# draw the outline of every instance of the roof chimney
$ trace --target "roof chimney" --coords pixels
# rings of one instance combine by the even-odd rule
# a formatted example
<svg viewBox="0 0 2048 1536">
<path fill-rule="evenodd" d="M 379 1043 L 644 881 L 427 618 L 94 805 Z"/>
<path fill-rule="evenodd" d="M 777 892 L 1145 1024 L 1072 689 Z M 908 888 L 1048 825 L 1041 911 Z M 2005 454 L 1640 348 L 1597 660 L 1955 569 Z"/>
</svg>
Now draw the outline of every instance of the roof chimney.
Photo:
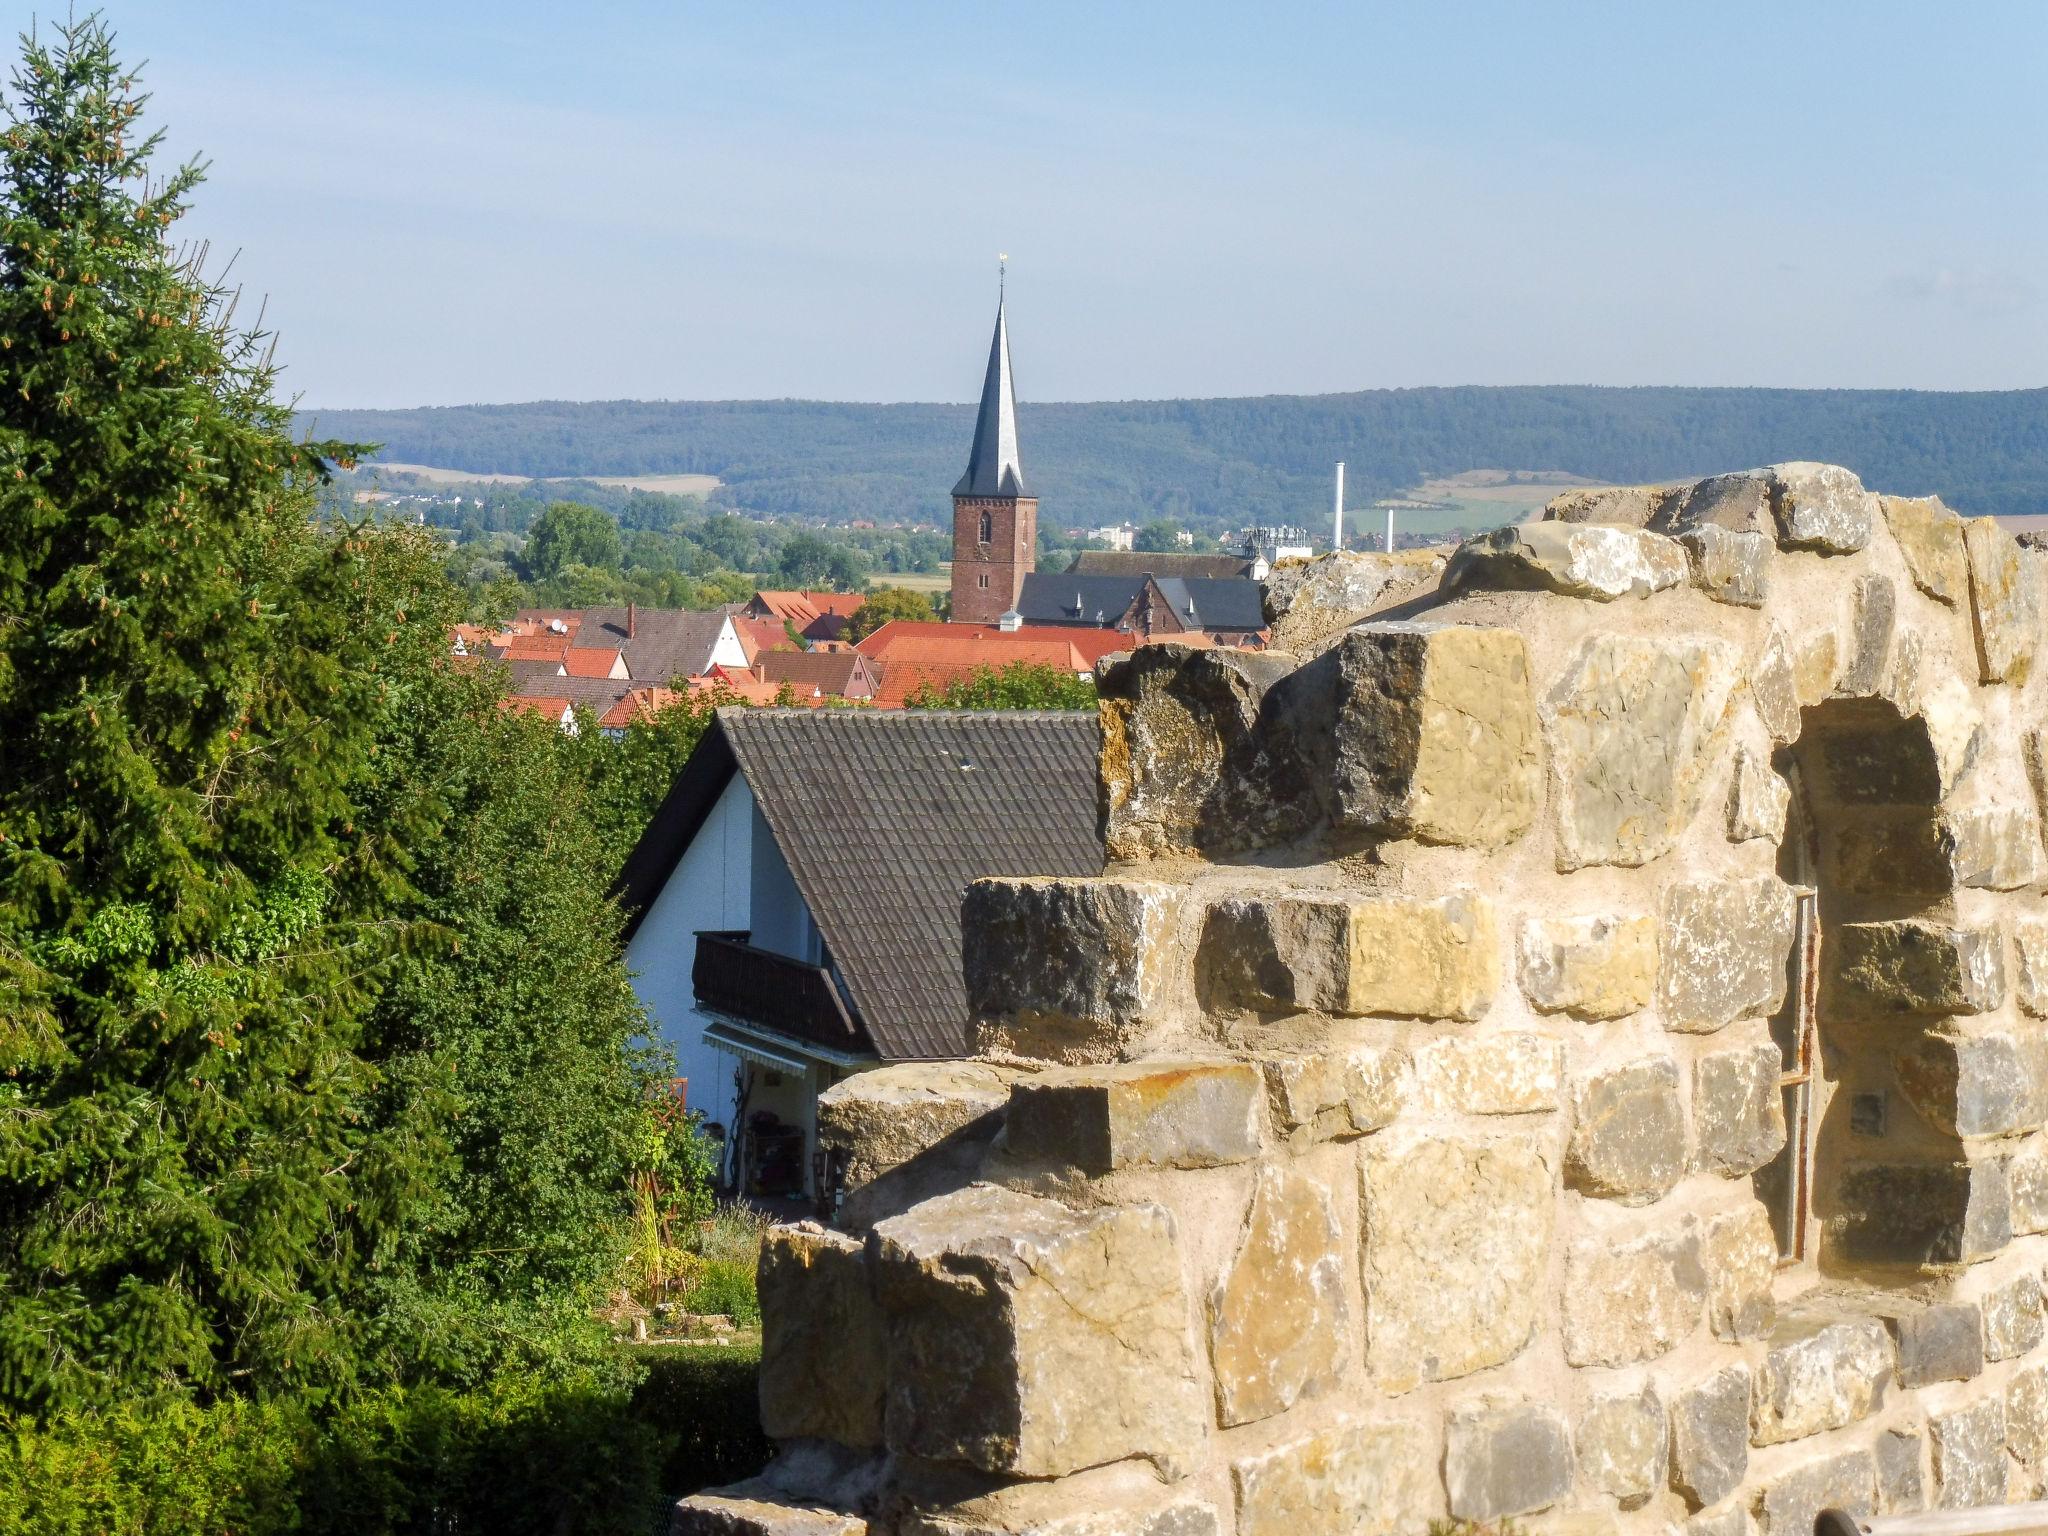
<svg viewBox="0 0 2048 1536">
<path fill-rule="evenodd" d="M 637 607 L 634 602 L 629 601 L 627 608 L 626 637 L 630 640 L 635 637 L 637 613 Z"/>
</svg>

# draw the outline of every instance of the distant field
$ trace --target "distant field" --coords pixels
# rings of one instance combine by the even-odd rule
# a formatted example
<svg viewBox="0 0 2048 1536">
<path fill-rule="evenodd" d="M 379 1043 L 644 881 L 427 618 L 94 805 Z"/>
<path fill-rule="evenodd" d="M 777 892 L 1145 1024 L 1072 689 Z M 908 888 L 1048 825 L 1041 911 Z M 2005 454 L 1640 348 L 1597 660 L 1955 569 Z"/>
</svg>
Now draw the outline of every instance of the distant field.
<svg viewBox="0 0 2048 1536">
<path fill-rule="evenodd" d="M 672 474 L 543 477 L 548 484 L 580 479 L 612 488 L 681 495 L 707 496 L 722 483 L 716 475 L 676 473 Z M 500 485 L 529 483 L 534 477 L 514 474 L 482 473 L 400 462 L 378 461 L 362 466 L 367 472 L 380 470 L 409 475 L 433 485 L 482 484 Z"/>
</svg>

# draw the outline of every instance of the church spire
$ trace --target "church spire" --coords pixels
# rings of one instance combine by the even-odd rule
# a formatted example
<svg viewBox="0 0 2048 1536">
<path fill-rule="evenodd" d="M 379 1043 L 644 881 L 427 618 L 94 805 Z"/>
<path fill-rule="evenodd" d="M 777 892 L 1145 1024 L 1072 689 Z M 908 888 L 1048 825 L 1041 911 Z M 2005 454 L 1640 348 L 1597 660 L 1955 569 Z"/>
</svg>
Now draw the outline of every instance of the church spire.
<svg viewBox="0 0 2048 1536">
<path fill-rule="evenodd" d="M 951 493 L 956 497 L 1028 497 L 1019 461 L 1014 388 L 1012 378 L 1005 315 L 1006 300 L 1001 295 L 968 468 Z"/>
</svg>

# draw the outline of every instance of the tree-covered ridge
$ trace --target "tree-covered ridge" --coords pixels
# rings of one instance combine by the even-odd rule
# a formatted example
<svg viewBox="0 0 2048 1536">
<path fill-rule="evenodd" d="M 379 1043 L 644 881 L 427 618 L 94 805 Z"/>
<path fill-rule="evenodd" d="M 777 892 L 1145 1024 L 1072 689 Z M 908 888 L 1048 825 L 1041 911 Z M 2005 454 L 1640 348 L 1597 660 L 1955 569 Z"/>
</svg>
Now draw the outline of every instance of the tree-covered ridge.
<svg viewBox="0 0 2048 1536">
<path fill-rule="evenodd" d="M 1550 386 L 1470 387 L 1233 399 L 1019 405 L 1024 452 L 1047 519 L 1068 527 L 1169 516 L 1206 529 L 1321 517 L 1332 463 L 1345 460 L 1354 504 L 1415 485 L 1432 476 L 1481 467 L 1555 469 L 1614 483 L 1674 479 L 1800 457 L 1844 464 L 1888 491 L 1940 495 L 1968 514 L 2048 511 L 2048 390 L 1954 393 L 1896 390 Z M 699 472 L 722 478 L 713 505 L 833 522 L 906 519 L 944 522 L 973 426 L 968 405 L 878 405 L 796 401 L 547 403 L 411 409 L 309 411 L 305 422 L 319 431 L 378 440 L 392 460 L 534 476 Z"/>
</svg>

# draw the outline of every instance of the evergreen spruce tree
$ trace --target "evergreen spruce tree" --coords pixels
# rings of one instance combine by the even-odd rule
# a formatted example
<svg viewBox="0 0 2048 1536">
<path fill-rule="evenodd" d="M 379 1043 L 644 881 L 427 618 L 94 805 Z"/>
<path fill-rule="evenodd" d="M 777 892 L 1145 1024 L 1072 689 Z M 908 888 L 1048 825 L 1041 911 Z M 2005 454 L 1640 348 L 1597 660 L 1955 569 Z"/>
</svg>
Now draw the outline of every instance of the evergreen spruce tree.
<svg viewBox="0 0 2048 1536">
<path fill-rule="evenodd" d="M 98 18 L 25 39 L 0 130 L 0 1400 L 35 1405 L 147 1388 L 279 1387 L 344 1378 L 353 1355 L 344 1296 L 424 1155 L 409 1127 L 368 1130 L 360 1113 L 375 1076 L 355 1047 L 370 978 L 391 944 L 377 896 L 399 878 L 352 823 L 348 786 L 364 769 L 379 690 L 374 651 L 404 624 L 404 614 L 369 611 L 362 539 L 310 532 L 311 490 L 340 446 L 294 444 L 262 338 L 236 327 L 231 300 L 171 234 L 201 174 L 192 164 L 152 180 L 157 138 L 140 129 L 142 102 Z"/>
</svg>

